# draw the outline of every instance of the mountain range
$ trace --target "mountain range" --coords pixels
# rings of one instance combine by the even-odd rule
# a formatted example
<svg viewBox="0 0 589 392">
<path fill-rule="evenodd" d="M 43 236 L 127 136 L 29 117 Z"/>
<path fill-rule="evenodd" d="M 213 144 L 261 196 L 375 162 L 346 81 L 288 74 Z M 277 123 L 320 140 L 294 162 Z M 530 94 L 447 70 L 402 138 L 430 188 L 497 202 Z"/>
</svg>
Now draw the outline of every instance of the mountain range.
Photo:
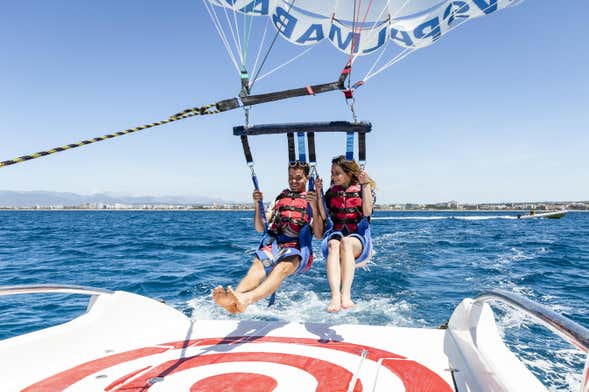
<svg viewBox="0 0 589 392">
<path fill-rule="evenodd" d="M 133 196 L 108 193 L 97 193 L 89 195 L 84 195 L 67 192 L 35 191 L 0 191 L 0 207 L 23 207 L 44 206 L 76 206 L 88 203 L 94 203 L 115 204 L 115 203 L 136 205 L 137 204 L 149 204 L 194 205 L 192 204 L 203 205 L 233 203 L 222 199 L 196 195 L 192 196 Z"/>
</svg>

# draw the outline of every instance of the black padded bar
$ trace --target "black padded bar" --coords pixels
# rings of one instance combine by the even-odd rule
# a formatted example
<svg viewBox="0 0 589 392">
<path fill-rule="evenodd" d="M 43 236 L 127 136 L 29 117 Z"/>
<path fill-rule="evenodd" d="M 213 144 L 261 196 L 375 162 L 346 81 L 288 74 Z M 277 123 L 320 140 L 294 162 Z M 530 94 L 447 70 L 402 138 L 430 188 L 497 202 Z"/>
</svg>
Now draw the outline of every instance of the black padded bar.
<svg viewBox="0 0 589 392">
<path fill-rule="evenodd" d="M 308 132 L 307 135 L 307 145 L 309 157 L 309 162 L 313 163 L 316 162 L 315 141 L 314 132 Z"/>
<path fill-rule="evenodd" d="M 364 132 L 360 132 L 359 134 L 358 132 L 358 151 L 359 161 L 366 161 L 366 135 Z"/>
<path fill-rule="evenodd" d="M 293 162 L 297 160 L 296 158 L 296 154 L 294 138 L 294 134 L 290 131 L 288 134 L 287 132 L 288 150 L 289 162 Z"/>
<path fill-rule="evenodd" d="M 344 121 L 335 121 L 331 122 L 322 122 L 271 124 L 256 125 L 248 127 L 240 126 L 233 127 L 233 132 L 235 136 L 246 135 L 253 135 L 276 134 L 299 132 L 349 132 L 366 133 L 371 131 L 372 124 L 368 122 L 361 122 L 355 123 Z"/>
<path fill-rule="evenodd" d="M 244 152 L 245 157 L 248 164 L 253 162 L 253 159 L 248 140 L 247 135 L 241 135 L 241 140 Z"/>
<path fill-rule="evenodd" d="M 298 97 L 317 94 L 337 90 L 344 90 L 344 85 L 343 80 L 338 80 L 337 82 L 327 83 L 292 89 L 269 93 L 245 96 L 240 98 L 244 106 L 250 106 L 262 103 L 270 102 L 294 97 Z"/>
</svg>

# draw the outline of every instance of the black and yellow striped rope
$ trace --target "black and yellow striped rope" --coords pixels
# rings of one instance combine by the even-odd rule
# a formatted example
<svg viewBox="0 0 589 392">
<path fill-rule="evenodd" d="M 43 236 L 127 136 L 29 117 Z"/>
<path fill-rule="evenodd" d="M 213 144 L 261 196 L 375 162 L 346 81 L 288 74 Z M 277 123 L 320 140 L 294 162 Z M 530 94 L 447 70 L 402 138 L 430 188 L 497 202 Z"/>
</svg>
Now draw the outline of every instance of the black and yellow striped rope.
<svg viewBox="0 0 589 392">
<path fill-rule="evenodd" d="M 215 114 L 224 111 L 218 109 L 216 104 L 211 104 L 200 107 L 188 109 L 180 113 L 176 114 L 165 120 L 143 125 L 136 127 L 98 137 L 81 141 L 77 143 L 74 143 L 39 152 L 0 162 L 0 168 L 22 162 L 38 158 L 59 152 L 105 140 L 133 133 L 154 127 L 180 120 L 194 116 L 201 115 Z"/>
<path fill-rule="evenodd" d="M 263 94 L 242 96 L 239 98 L 233 98 L 222 100 L 212 104 L 190 108 L 175 114 L 164 120 L 152 123 L 90 139 L 39 152 L 0 162 L 0 168 L 22 162 L 38 158 L 59 152 L 128 134 L 180 120 L 190 117 L 215 114 L 244 106 L 248 107 L 254 105 L 290 98 L 308 95 L 312 95 L 335 90 L 343 90 L 345 79 L 349 71 L 350 66 L 348 64 L 337 81 L 330 83 L 315 85 Z"/>
</svg>

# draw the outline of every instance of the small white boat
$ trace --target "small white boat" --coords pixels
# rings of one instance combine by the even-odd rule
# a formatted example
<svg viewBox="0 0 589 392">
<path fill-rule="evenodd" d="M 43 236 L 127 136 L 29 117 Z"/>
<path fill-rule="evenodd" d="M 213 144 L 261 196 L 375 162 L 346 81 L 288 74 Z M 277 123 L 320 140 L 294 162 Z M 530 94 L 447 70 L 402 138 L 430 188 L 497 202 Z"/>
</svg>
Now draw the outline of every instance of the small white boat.
<svg viewBox="0 0 589 392">
<path fill-rule="evenodd" d="M 540 213 L 533 212 L 528 214 L 522 215 L 517 215 L 518 219 L 528 219 L 539 218 L 554 219 L 558 219 L 564 216 L 565 216 L 568 211 L 566 210 L 559 210 L 557 211 L 552 211 L 548 212 Z"/>
<path fill-rule="evenodd" d="M 135 294 L 74 286 L 41 286 L 0 287 L 0 295 L 36 293 L 70 293 L 91 295 L 87 312 L 67 323 L 0 341 L 0 381 L 3 391 L 171 391 L 298 391 L 388 391 L 546 391 L 545 387 L 504 344 L 496 326 L 489 300 L 501 301 L 527 314 L 587 353 L 589 346 L 589 330 L 529 300 L 507 292 L 493 291 L 461 302 L 454 311 L 445 329 L 404 328 L 387 326 L 303 324 L 286 322 L 191 320 L 182 313 L 160 302 Z M 589 392 L 589 376 L 586 362 L 581 392 Z"/>
</svg>

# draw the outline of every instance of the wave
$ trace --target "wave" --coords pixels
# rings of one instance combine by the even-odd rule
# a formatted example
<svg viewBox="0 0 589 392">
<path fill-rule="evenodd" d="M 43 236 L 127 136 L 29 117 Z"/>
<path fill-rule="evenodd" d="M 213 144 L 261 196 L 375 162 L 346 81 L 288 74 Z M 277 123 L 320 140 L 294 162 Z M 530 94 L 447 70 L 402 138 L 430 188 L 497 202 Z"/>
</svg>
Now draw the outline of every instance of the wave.
<svg viewBox="0 0 589 392">
<path fill-rule="evenodd" d="M 501 219 L 512 220 L 517 219 L 517 216 L 509 215 L 502 215 L 482 216 L 477 215 L 473 216 L 411 216 L 387 217 L 373 216 L 370 220 L 448 220 L 452 219 L 463 220 L 484 220 Z"/>
</svg>

